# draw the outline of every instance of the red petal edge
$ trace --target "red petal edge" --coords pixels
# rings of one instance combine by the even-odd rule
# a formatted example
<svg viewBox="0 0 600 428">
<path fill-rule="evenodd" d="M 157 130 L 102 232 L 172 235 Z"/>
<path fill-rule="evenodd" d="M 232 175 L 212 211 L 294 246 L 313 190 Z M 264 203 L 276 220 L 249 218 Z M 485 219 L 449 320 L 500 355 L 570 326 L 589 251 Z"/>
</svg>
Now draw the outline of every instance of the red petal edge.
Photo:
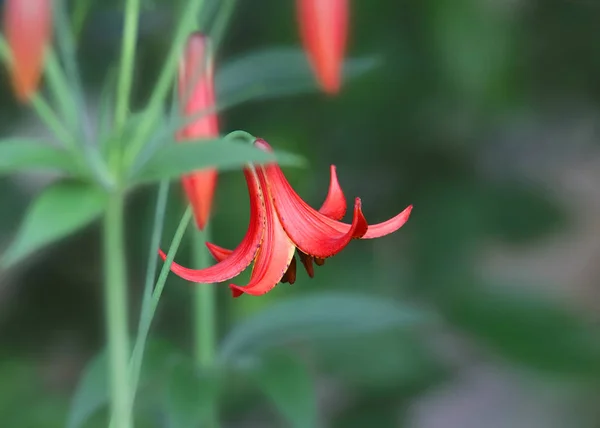
<svg viewBox="0 0 600 428">
<path fill-rule="evenodd" d="M 345 216 L 347 208 L 346 199 L 338 180 L 335 165 L 330 165 L 330 183 L 328 193 L 325 201 L 319 210 L 320 213 L 335 220 L 340 220 Z"/>
<path fill-rule="evenodd" d="M 274 204 L 281 222 L 288 235 L 300 250 L 309 255 L 319 258 L 327 258 L 341 251 L 349 242 L 353 238 L 357 239 L 362 238 L 371 239 L 387 235 L 397 230 L 405 224 L 409 217 L 413 206 L 408 207 L 402 212 L 388 221 L 368 226 L 361 210 L 360 198 L 355 198 L 353 221 L 351 225 L 336 221 L 311 208 L 293 189 L 285 177 L 280 167 L 276 164 L 269 164 L 263 168 L 269 184 L 269 192 Z M 262 139 L 257 139 L 254 145 L 266 151 L 272 151 L 270 145 Z"/>
<path fill-rule="evenodd" d="M 217 262 L 220 262 L 224 260 L 228 257 L 233 253 L 233 251 L 208 242 L 207 241 L 206 245 L 209 251 L 213 257 Z"/>
<path fill-rule="evenodd" d="M 210 283 L 226 281 L 240 274 L 243 270 L 247 268 L 255 257 L 260 246 L 265 228 L 266 215 L 266 211 L 264 207 L 264 198 L 256 177 L 255 172 L 245 168 L 244 173 L 246 177 L 250 199 L 250 220 L 248 230 L 241 243 L 231 253 L 231 255 L 224 260 L 208 268 L 197 270 L 187 268 L 173 262 L 171 266 L 171 271 L 182 278 L 186 280 L 198 283 Z M 164 262 L 166 255 L 159 249 L 159 254 Z"/>
<path fill-rule="evenodd" d="M 288 237 L 279 220 L 272 203 L 270 202 L 269 198 L 265 198 L 266 225 L 263 241 L 255 261 L 250 281 L 246 286 L 239 286 L 235 284 L 229 284 L 234 298 L 244 293 L 252 295 L 262 295 L 273 289 L 286 273 L 294 256 L 295 251 L 295 247 Z M 267 192 L 267 187 L 266 178 L 261 170 L 256 170 L 262 188 Z"/>
<path fill-rule="evenodd" d="M 396 231 L 402 227 L 408 220 L 410 216 L 413 206 L 411 205 L 406 208 L 399 214 L 392 218 L 384 222 L 372 225 L 369 225 L 366 234 L 360 239 L 372 239 L 381 237 L 392 233 Z"/>
<path fill-rule="evenodd" d="M 321 258 L 327 258 L 336 254 L 346 247 L 351 240 L 362 237 L 367 231 L 367 224 L 361 210 L 361 199 L 356 197 L 355 201 L 352 226 L 332 219 L 316 211 L 298 196 L 287 181 L 280 168 L 276 164 L 263 167 L 269 183 L 270 194 L 283 227 L 290 238 L 300 250 L 309 255 Z"/>
</svg>

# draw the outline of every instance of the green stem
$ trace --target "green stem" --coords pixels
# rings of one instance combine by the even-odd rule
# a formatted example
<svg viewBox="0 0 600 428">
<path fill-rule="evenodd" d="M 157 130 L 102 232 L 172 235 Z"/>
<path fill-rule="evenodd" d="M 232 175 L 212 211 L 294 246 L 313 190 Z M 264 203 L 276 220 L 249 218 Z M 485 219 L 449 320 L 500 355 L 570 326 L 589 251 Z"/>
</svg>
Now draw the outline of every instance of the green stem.
<svg viewBox="0 0 600 428">
<path fill-rule="evenodd" d="M 75 40 L 79 40 L 84 25 L 89 13 L 91 9 L 92 3 L 90 0 L 79 0 L 74 4 L 74 8 L 71 21 L 72 23 L 73 33 Z"/>
<path fill-rule="evenodd" d="M 54 111 L 41 95 L 35 94 L 31 99 L 31 104 L 39 118 L 44 122 L 49 129 L 54 135 L 56 139 L 72 151 L 76 151 L 76 142 L 68 130 L 63 125 Z"/>
<path fill-rule="evenodd" d="M 140 7 L 140 0 L 127 0 L 126 4 L 125 13 L 124 34 L 122 38 L 121 61 L 118 81 L 116 111 L 115 112 L 115 126 L 118 131 L 122 130 L 128 115 L 129 101 L 132 86 L 134 69 L 136 40 L 138 31 L 138 27 Z"/>
<path fill-rule="evenodd" d="M 236 0 L 222 0 L 222 5 L 220 8 L 214 23 L 212 26 L 210 33 L 213 47 L 216 52 L 222 42 L 224 35 L 232 16 L 235 9 Z"/>
<path fill-rule="evenodd" d="M 124 196 L 121 192 L 110 195 L 105 216 L 104 227 L 104 245 L 106 326 L 107 330 L 110 374 L 111 410 L 115 428 L 127 428 L 132 427 L 132 419 L 130 410 L 129 385 L 127 374 L 129 354 L 128 319 L 127 312 L 127 284 L 126 263 L 124 247 Z"/>
<path fill-rule="evenodd" d="M 202 370 L 212 370 L 215 364 L 216 342 L 216 331 L 217 327 L 216 314 L 217 301 L 216 288 L 211 284 L 199 284 L 192 288 L 193 296 L 193 312 L 194 320 L 193 324 L 194 332 L 194 356 L 197 369 Z M 203 232 L 195 228 L 195 233 L 191 235 L 193 240 L 193 247 L 192 245 L 194 263 L 196 268 L 200 269 L 208 267 L 210 262 L 208 253 L 205 244 L 210 238 L 210 230 L 208 224 Z M 207 428 L 217 428 L 219 425 L 218 410 L 217 405 L 210 409 L 207 418 Z"/>
<path fill-rule="evenodd" d="M 131 369 L 130 375 L 132 380 L 131 386 L 132 400 L 134 396 L 139 382 L 139 377 L 142 364 L 144 350 L 151 324 L 157 308 L 168 276 L 170 271 L 170 267 L 178 250 L 186 229 L 192 217 L 192 213 L 191 208 L 188 208 L 182 218 L 176 231 L 168 251 L 167 256 L 153 290 L 150 298 L 145 301 L 143 307 L 137 336 L 130 365 Z"/>
<path fill-rule="evenodd" d="M 160 73 L 158 81 L 152 93 L 147 110 L 146 116 L 128 149 L 126 160 L 127 164 L 130 165 L 144 145 L 153 127 L 160 116 L 162 104 L 168 93 L 176 72 L 182 50 L 189 34 L 196 25 L 198 18 L 205 0 L 189 0 L 186 6 L 183 10 L 182 16 L 177 27 L 172 45 L 166 60 Z"/>
<path fill-rule="evenodd" d="M 71 92 L 68 80 L 61 66 L 58 58 L 54 49 L 49 49 L 47 53 L 45 70 L 47 75 L 50 88 L 52 91 L 54 100 L 58 105 L 64 119 L 66 119 L 70 129 L 76 129 L 78 125 L 78 110 L 74 100 L 71 96 Z"/>
</svg>

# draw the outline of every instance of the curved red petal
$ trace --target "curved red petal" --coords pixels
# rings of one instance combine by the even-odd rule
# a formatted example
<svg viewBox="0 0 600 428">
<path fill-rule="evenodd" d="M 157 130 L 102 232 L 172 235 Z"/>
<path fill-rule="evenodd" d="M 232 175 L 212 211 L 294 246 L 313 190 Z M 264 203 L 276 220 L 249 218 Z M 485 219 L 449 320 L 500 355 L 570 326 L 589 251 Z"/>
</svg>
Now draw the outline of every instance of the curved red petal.
<svg viewBox="0 0 600 428">
<path fill-rule="evenodd" d="M 215 265 L 207 268 L 198 270 L 187 268 L 175 263 L 171 264 L 171 271 L 182 278 L 186 280 L 198 283 L 205 283 L 222 282 L 230 279 L 240 274 L 243 270 L 247 268 L 255 257 L 260 246 L 266 224 L 266 211 L 264 208 L 264 198 L 255 173 L 249 169 L 245 169 L 244 173 L 246 177 L 250 199 L 250 220 L 248 230 L 241 243 L 233 250 L 229 256 Z M 165 261 L 165 255 L 160 249 L 159 253 Z"/>
<path fill-rule="evenodd" d="M 399 214 L 392 218 L 384 222 L 376 224 L 369 225 L 366 233 L 361 239 L 372 239 L 384 236 L 392 233 L 396 231 L 400 228 L 406 223 L 410 216 L 413 206 L 411 205 L 406 208 Z"/>
<path fill-rule="evenodd" d="M 328 193 L 325 201 L 319 210 L 320 213 L 329 217 L 335 220 L 341 220 L 345 215 L 347 208 L 346 199 L 338 180 L 335 165 L 330 165 L 330 183 Z"/>
<path fill-rule="evenodd" d="M 235 284 L 230 284 L 233 296 L 237 297 L 242 293 L 253 295 L 261 295 L 266 293 L 272 289 L 283 278 L 291 264 L 295 251 L 295 247 L 288 237 L 279 220 L 272 203 L 266 198 L 265 208 L 266 216 L 266 226 L 263 241 L 255 261 L 250 281 L 246 286 L 239 286 Z M 257 170 L 257 174 L 262 188 L 267 190 L 266 178 L 261 170 Z"/>
<path fill-rule="evenodd" d="M 217 262 L 220 262 L 224 260 L 231 255 L 233 251 L 216 245 L 206 241 L 206 245 L 209 251 L 213 257 Z"/>
<path fill-rule="evenodd" d="M 6 0 L 4 7 L 4 30 L 11 53 L 12 58 L 11 65 L 11 79 L 15 93 L 21 102 L 28 101 L 37 89 L 43 69 L 45 48 L 52 36 L 51 0 Z"/>
<path fill-rule="evenodd" d="M 328 258 L 339 252 L 348 245 L 351 240 L 362 237 L 367 231 L 367 223 L 362 213 L 360 197 L 355 199 L 353 221 L 351 225 L 334 220 L 316 211 L 300 198 L 291 187 L 278 165 L 271 164 L 264 167 L 269 186 L 269 192 L 283 227 L 290 238 L 300 250 L 309 255 L 321 258 Z"/>
</svg>

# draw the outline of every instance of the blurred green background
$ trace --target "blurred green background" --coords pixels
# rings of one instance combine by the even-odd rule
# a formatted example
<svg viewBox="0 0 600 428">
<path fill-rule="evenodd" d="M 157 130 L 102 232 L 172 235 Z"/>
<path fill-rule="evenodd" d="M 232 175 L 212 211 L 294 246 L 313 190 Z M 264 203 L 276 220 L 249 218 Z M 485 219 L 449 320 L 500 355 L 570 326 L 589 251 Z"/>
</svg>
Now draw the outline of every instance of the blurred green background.
<svg viewBox="0 0 600 428">
<path fill-rule="evenodd" d="M 354 241 L 346 250 L 318 269 L 312 281 L 300 269 L 296 285 L 279 285 L 267 296 L 232 299 L 226 285 L 219 285 L 219 332 L 221 337 L 292 298 L 301 299 L 288 310 L 303 313 L 302 297 L 358 292 L 427 313 L 427 323 L 378 329 L 360 335 L 360 325 L 377 315 L 334 300 L 359 327 L 328 325 L 318 319 L 303 331 L 284 325 L 264 361 L 274 361 L 268 374 L 256 371 L 262 382 L 273 376 L 284 390 L 269 389 L 276 399 L 287 396 L 288 402 L 275 407 L 247 376 L 232 371 L 221 384 L 223 427 L 292 427 L 281 414 L 300 412 L 316 397 L 320 424 L 325 427 L 502 428 L 599 427 L 600 333 L 598 329 L 600 238 L 600 157 L 598 146 L 600 86 L 599 2 L 582 0 L 427 0 L 419 1 L 352 1 L 349 57 L 376 56 L 381 67 L 347 84 L 335 99 L 317 93 L 247 103 L 221 114 L 222 132 L 242 129 L 266 139 L 275 147 L 303 154 L 310 162 L 308 169 L 285 169 L 290 182 L 307 201 L 317 207 L 327 192 L 329 165 L 335 163 L 346 197 L 362 196 L 365 217 L 372 222 L 383 221 L 413 203 L 415 208 L 409 222 L 394 235 L 372 241 Z M 0 427 L 64 427 L 72 396 L 85 365 L 99 352 L 104 342 L 99 224 L 39 253 L 15 269 L 0 274 Z M 138 407 L 140 427 L 187 426 L 165 418 L 165 393 L 176 380 L 163 378 L 173 364 L 183 371 L 191 348 L 190 285 L 172 276 L 169 280 L 156 320 L 146 366 L 146 381 Z M 240 1 L 215 64 L 256 49 L 299 45 L 293 0 Z M 118 55 L 122 1 L 95 2 L 81 33 L 80 59 L 92 113 L 107 71 Z M 144 1 L 134 92 L 137 106 L 143 106 L 163 60 L 179 1 Z M 131 284 L 131 315 L 138 316 L 156 189 L 145 187 L 130 197 L 127 238 Z M 246 231 L 248 217 L 246 189 L 240 172 L 221 174 L 213 220 L 214 243 L 233 248 Z M 0 249 L 9 243 L 31 198 L 53 177 L 41 175 L 0 177 Z M 28 110 L 14 103 L 4 70 L 0 82 L 0 124 L 2 135 L 45 135 Z M 163 245 L 168 245 L 184 204 L 179 185 L 174 182 Z M 192 386 L 178 403 L 195 409 L 205 399 Z M 277 371 L 280 352 L 300 360 L 297 373 L 287 368 Z M 85 426 L 106 426 L 101 404 Z M 176 256 L 180 263 L 189 264 L 188 244 Z M 239 367 L 253 363 L 251 352 L 239 356 Z"/>
</svg>

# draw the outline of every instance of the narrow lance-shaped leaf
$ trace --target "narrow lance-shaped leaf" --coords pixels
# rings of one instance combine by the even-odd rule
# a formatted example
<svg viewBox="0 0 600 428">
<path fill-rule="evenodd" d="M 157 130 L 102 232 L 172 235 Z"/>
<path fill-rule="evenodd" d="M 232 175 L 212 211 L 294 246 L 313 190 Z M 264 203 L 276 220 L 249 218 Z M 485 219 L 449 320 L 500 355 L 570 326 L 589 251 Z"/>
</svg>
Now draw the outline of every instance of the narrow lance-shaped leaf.
<svg viewBox="0 0 600 428">
<path fill-rule="evenodd" d="M 85 427 L 87 421 L 108 404 L 109 396 L 108 374 L 109 370 L 106 351 L 102 350 L 88 362 L 81 375 L 71 402 L 66 427 L 71 428 Z M 150 384 L 162 381 L 169 372 L 170 366 L 167 362 L 178 359 L 178 351 L 174 349 L 167 343 L 159 341 L 150 342 L 146 352 L 146 361 L 141 378 L 140 389 L 146 388 Z"/>
<path fill-rule="evenodd" d="M 302 93 L 319 92 L 319 87 L 315 79 L 310 65 L 303 51 L 298 48 L 271 48 L 250 53 L 233 60 L 217 70 L 216 78 L 217 98 L 221 103 L 229 104 L 229 99 L 263 99 Z M 346 60 L 343 69 L 344 80 L 348 81 L 369 72 L 381 63 L 378 57 L 366 57 Z"/>
<path fill-rule="evenodd" d="M 276 152 L 274 156 L 247 144 L 223 139 L 203 140 L 197 142 L 189 142 L 185 144 L 168 144 L 157 151 L 133 178 L 139 182 L 149 182 L 164 179 L 173 179 L 190 172 L 209 167 L 214 167 L 220 170 L 238 169 L 249 163 L 265 163 L 277 160 L 280 164 L 293 165 L 302 165 L 303 161 L 301 157 L 283 152 Z"/>
<path fill-rule="evenodd" d="M 232 60 L 216 70 L 216 106 L 187 117 L 183 115 L 171 113 L 171 120 L 157 128 L 135 161 L 134 168 L 138 168 L 146 162 L 161 146 L 172 143 L 172 135 L 179 130 L 201 117 L 228 109 L 252 100 L 265 99 L 307 93 L 318 92 L 319 88 L 314 78 L 309 64 L 302 50 L 295 48 L 277 48 L 257 51 Z M 374 69 L 382 63 L 378 57 L 365 57 L 347 60 L 344 64 L 344 81 L 349 81 L 362 75 Z"/>
<path fill-rule="evenodd" d="M 198 373 L 192 362 L 186 360 L 174 368 L 170 375 L 166 390 L 165 406 L 170 428 L 186 428 L 200 426 L 205 426 L 213 408 L 215 402 L 220 392 L 219 380 L 215 372 L 207 373 Z"/>
<path fill-rule="evenodd" d="M 81 426 L 93 415 L 108 402 L 109 395 L 107 377 L 108 369 L 108 365 L 106 352 L 102 352 L 92 359 L 85 368 L 82 374 L 75 392 L 72 399 L 71 408 L 67 422 L 67 428 L 76 428 Z"/>
<path fill-rule="evenodd" d="M 285 354 L 273 354 L 261 358 L 257 365 L 249 367 L 249 375 L 287 422 L 286 426 L 294 428 L 314 428 L 318 426 L 316 391 L 310 375 L 302 362 L 297 359 Z"/>
<path fill-rule="evenodd" d="M 273 305 L 256 315 L 238 324 L 225 338 L 220 347 L 220 353 L 223 360 L 234 359 L 238 356 L 260 351 L 264 349 L 298 340 L 307 340 L 365 333 L 392 327 L 401 327 L 427 321 L 431 318 L 416 308 L 409 307 L 389 299 L 356 293 L 327 293 L 287 299 Z"/>
<path fill-rule="evenodd" d="M 0 175 L 21 171 L 33 171 L 37 170 L 50 171 L 59 171 L 73 176 L 81 175 L 81 171 L 71 154 L 64 150 L 43 142 L 36 140 L 14 138 L 0 141 Z"/>
<path fill-rule="evenodd" d="M 99 189 L 90 185 L 78 182 L 61 181 L 46 188 L 31 204 L 15 239 L 3 256 L 0 264 L 5 268 L 25 258 L 31 254 L 47 245 L 71 234 L 88 224 L 102 213 L 105 205 L 105 194 Z"/>
</svg>

